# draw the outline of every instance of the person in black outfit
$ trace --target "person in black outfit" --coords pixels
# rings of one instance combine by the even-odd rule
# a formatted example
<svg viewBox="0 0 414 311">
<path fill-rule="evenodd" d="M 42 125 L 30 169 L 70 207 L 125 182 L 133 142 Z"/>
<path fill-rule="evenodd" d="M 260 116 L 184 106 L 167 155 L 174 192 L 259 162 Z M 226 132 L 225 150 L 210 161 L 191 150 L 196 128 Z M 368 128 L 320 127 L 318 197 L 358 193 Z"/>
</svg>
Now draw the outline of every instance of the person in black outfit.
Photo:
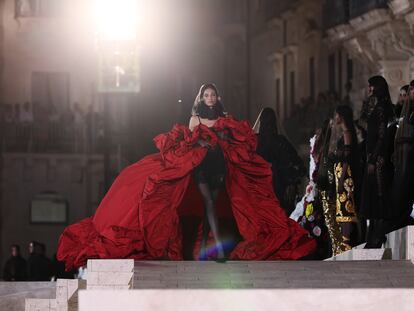
<svg viewBox="0 0 414 311">
<path fill-rule="evenodd" d="M 27 280 L 27 267 L 26 260 L 21 257 L 20 250 L 20 246 L 15 244 L 11 246 L 11 254 L 10 258 L 6 261 L 3 273 L 3 279 L 6 281 L 23 281 Z"/>
<path fill-rule="evenodd" d="M 336 108 L 334 120 L 340 131 L 339 137 L 337 141 L 333 156 L 334 164 L 335 187 L 336 195 L 336 220 L 340 225 L 344 244 L 346 245 L 346 249 L 350 249 L 357 244 L 357 237 L 355 234 L 356 225 L 358 220 L 357 213 L 357 200 L 359 189 L 359 160 L 357 136 L 353 119 L 353 111 L 349 106 L 341 105 Z"/>
<path fill-rule="evenodd" d="M 370 223 L 367 236 L 366 248 L 376 248 L 381 246 L 385 240 L 383 232 L 383 227 L 384 219 L 389 218 L 391 211 L 390 196 L 389 191 L 392 180 L 392 168 L 391 159 L 387 145 L 388 131 L 387 125 L 393 114 L 393 108 L 390 96 L 387 81 L 381 76 L 373 76 L 368 80 L 369 84 L 369 99 L 365 104 L 362 113 L 367 125 L 366 142 L 366 167 L 364 173 L 361 198 L 361 214 L 365 219 L 369 219 Z"/>
<path fill-rule="evenodd" d="M 205 261 L 208 257 L 206 250 L 208 235 L 210 228 L 216 243 L 217 257 L 218 261 L 225 261 L 225 256 L 224 251 L 219 234 L 215 206 L 220 190 L 224 187 L 225 167 L 225 162 L 223 153 L 218 144 L 214 149 L 205 141 L 200 141 L 197 143 L 203 147 L 208 148 L 207 154 L 199 166 L 194 169 L 194 179 L 203 198 L 205 214 L 203 225 L 203 231 L 200 254 L 200 259 Z M 211 128 L 214 132 L 214 123 L 221 117 L 225 117 L 224 108 L 219 99 L 217 87 L 213 84 L 203 84 L 195 100 L 190 121 L 189 127 L 192 132 L 197 125 L 204 125 Z M 218 136 L 224 138 L 225 133 L 217 133 Z"/>
<path fill-rule="evenodd" d="M 276 116 L 275 112 L 272 108 L 266 107 L 261 112 L 255 127 L 259 126 L 258 138 L 257 153 L 272 165 L 273 181 L 273 187 L 275 193 L 287 215 L 290 215 L 294 208 L 295 199 L 297 186 L 300 182 L 300 178 L 304 176 L 306 172 L 302 159 L 298 155 L 295 149 L 286 138 L 286 137 L 278 133 Z"/>
<path fill-rule="evenodd" d="M 31 241 L 29 245 L 29 251 L 30 255 L 28 259 L 28 281 L 50 281 L 53 274 L 53 269 L 51 261 L 45 256 L 45 245 L 35 241 Z"/>
<path fill-rule="evenodd" d="M 409 89 L 409 85 L 405 85 L 400 88 L 398 100 L 395 106 L 394 107 L 395 116 L 400 119 L 402 108 L 408 97 Z"/>
<path fill-rule="evenodd" d="M 414 199 L 413 193 L 414 175 L 414 164 L 413 160 L 414 156 L 414 80 L 410 82 L 408 90 L 408 95 L 402 106 L 401 113 L 398 122 L 398 127 L 395 140 L 395 147 L 393 159 L 395 168 L 395 174 L 393 186 L 393 202 L 394 206 L 393 211 L 393 227 L 388 230 L 396 230 L 411 223 L 412 220 L 410 216 L 412 209 L 412 203 Z"/>
</svg>

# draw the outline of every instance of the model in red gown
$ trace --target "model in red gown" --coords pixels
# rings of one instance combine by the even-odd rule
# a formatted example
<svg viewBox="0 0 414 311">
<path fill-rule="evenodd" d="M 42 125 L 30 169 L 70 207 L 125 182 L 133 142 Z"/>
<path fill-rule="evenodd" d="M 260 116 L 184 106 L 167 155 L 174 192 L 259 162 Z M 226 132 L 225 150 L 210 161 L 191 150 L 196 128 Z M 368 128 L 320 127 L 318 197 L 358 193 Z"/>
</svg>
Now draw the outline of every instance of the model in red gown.
<svg viewBox="0 0 414 311">
<path fill-rule="evenodd" d="M 201 146 L 196 142 L 205 141 L 212 147 L 219 146 L 223 152 L 226 166 L 225 186 L 231 208 L 241 239 L 229 255 L 230 260 L 277 260 L 298 259 L 311 254 L 315 249 L 316 243 L 301 226 L 286 216 L 273 191 L 272 182 L 272 172 L 269 164 L 256 154 L 256 137 L 247 121 L 239 121 L 229 117 L 220 117 L 211 128 L 201 124 L 190 131 L 188 127 L 176 124 L 171 131 L 158 136 L 153 140 L 160 153 L 153 154 L 126 168 L 121 172 L 100 204 L 94 216 L 68 226 L 60 237 L 57 254 L 58 260 L 65 261 L 67 269 L 85 265 L 87 260 L 93 258 L 109 259 L 120 258 L 130 258 L 138 260 L 153 260 L 160 259 L 183 260 L 182 236 L 178 211 L 188 191 L 193 171 L 202 161 L 207 153 L 207 148 Z M 216 133 L 227 132 L 226 137 L 221 138 Z"/>
</svg>

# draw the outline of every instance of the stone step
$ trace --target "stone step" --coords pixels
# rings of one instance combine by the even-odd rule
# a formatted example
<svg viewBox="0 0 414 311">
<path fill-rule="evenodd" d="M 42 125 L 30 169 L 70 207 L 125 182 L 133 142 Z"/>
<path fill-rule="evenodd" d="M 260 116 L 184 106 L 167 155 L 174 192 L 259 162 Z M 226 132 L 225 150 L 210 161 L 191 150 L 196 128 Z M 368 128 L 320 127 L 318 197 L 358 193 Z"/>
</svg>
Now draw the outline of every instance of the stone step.
<svg viewBox="0 0 414 311">
<path fill-rule="evenodd" d="M 26 298 L 32 298 L 45 299 L 49 298 L 54 297 L 56 290 L 56 282 L 0 282 L 0 310 L 15 311 L 23 311 L 25 308 L 25 302 Z"/>
<path fill-rule="evenodd" d="M 34 298 L 27 298 L 25 301 L 25 311 L 74 311 L 78 310 L 78 291 L 82 289 L 86 289 L 86 281 L 82 280 L 74 279 L 57 279 L 56 283 L 56 287 L 55 298 L 40 299 Z"/>
<path fill-rule="evenodd" d="M 408 288 L 414 288 L 414 265 L 409 260 L 399 261 L 386 260 L 364 261 L 295 261 L 285 262 L 281 261 L 263 262 L 242 262 L 230 261 L 225 263 L 205 262 L 185 262 L 143 261 L 135 262 L 133 288 L 137 289 L 142 288 L 246 288 Z"/>
<path fill-rule="evenodd" d="M 215 289 L 210 288 L 206 290 L 200 289 L 160 289 L 120 291 L 81 291 L 79 311 L 97 310 L 102 311 L 118 310 L 127 311 L 177 310 L 184 311 L 196 310 L 205 311 L 211 310 L 218 311 L 238 310 L 283 311 L 301 310 L 336 311 L 363 310 L 411 310 L 414 302 L 414 289 L 403 288 L 399 289 L 368 288 L 346 289 L 342 288 L 320 289 L 299 289 L 295 288 L 246 290 L 242 289 Z"/>
</svg>

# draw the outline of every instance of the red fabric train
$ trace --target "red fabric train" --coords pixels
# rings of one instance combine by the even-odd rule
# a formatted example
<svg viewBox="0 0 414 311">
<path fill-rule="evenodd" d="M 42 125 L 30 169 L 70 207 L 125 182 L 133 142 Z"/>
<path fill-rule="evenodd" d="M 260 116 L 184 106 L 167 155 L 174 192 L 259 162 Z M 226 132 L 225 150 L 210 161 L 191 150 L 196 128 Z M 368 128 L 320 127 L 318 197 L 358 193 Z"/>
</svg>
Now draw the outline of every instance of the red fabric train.
<svg viewBox="0 0 414 311">
<path fill-rule="evenodd" d="M 200 164 L 207 152 L 206 148 L 200 147 L 195 143 L 200 139 L 206 140 L 213 146 L 218 144 L 223 151 L 226 163 L 226 188 L 232 213 L 240 235 L 241 240 L 230 253 L 230 260 L 259 260 L 298 259 L 312 253 L 316 246 L 315 241 L 308 237 L 308 233 L 294 221 L 287 217 L 281 207 L 272 189 L 272 174 L 269 164 L 256 154 L 256 138 L 247 121 L 238 121 L 228 117 L 219 119 L 214 126 L 214 130 L 200 124 L 192 133 L 186 126 L 175 125 L 170 132 L 157 136 L 154 140 L 160 152 L 146 157 L 123 170 L 114 182 L 93 216 L 67 227 L 60 237 L 57 254 L 58 260 L 65 261 L 67 269 L 84 266 L 89 258 L 127 258 L 147 260 L 165 258 L 173 260 L 183 260 L 183 247 L 179 216 L 178 212 L 186 200 L 193 169 Z M 215 131 L 227 131 L 232 139 L 221 139 L 216 136 Z"/>
</svg>

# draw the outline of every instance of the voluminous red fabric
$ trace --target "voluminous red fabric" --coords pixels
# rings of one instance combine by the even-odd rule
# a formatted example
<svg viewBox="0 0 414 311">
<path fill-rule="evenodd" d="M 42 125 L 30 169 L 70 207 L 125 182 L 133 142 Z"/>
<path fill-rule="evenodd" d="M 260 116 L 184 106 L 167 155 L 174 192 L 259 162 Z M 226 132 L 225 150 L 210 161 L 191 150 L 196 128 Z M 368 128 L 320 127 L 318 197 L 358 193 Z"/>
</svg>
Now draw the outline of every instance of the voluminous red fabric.
<svg viewBox="0 0 414 311">
<path fill-rule="evenodd" d="M 192 133 L 186 126 L 175 125 L 170 132 L 157 136 L 154 141 L 160 153 L 150 155 L 123 170 L 114 182 L 93 216 L 67 227 L 60 237 L 57 254 L 58 260 L 65 261 L 67 269 L 85 265 L 87 260 L 93 258 L 127 258 L 147 260 L 165 258 L 176 260 L 183 260 L 182 239 L 178 211 L 189 186 L 192 170 L 200 164 L 208 150 L 195 144 L 200 139 L 208 141 L 212 146 L 219 145 L 223 151 L 226 163 L 226 188 L 232 211 L 242 240 L 231 252 L 230 260 L 261 260 L 298 259 L 312 253 L 316 247 L 315 241 L 308 237 L 308 233 L 294 221 L 287 217 L 281 207 L 273 191 L 272 184 L 272 174 L 269 164 L 256 154 L 256 138 L 247 121 L 238 121 L 232 118 L 220 118 L 212 129 L 200 124 Z M 215 133 L 221 131 L 226 131 L 231 138 L 219 139 Z"/>
</svg>

